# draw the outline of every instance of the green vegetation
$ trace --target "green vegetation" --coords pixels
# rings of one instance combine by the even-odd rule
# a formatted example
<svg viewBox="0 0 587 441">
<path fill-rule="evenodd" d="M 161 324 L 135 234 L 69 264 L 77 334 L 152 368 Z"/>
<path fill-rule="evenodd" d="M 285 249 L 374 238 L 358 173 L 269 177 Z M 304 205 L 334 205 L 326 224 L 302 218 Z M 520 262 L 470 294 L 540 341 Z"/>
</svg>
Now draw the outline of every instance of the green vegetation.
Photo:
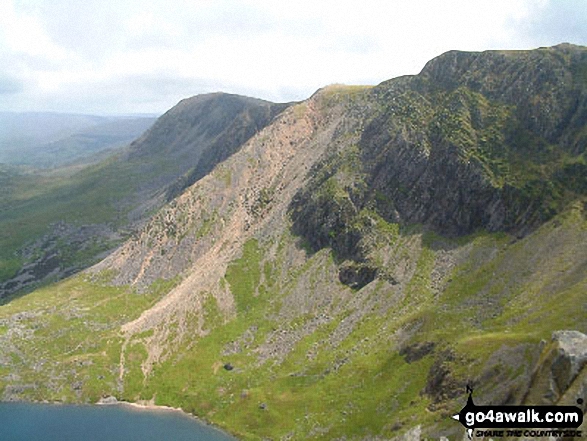
<svg viewBox="0 0 587 441">
<path fill-rule="evenodd" d="M 242 255 L 229 266 L 223 285 L 230 288 L 236 300 L 237 315 L 226 321 L 211 294 L 204 294 L 203 312 L 205 335 L 184 341 L 171 357 L 156 366 L 146 378 L 141 367 L 146 358 L 152 331 L 133 336 L 124 349 L 117 328 L 150 306 L 175 282 L 159 282 L 146 294 L 137 294 L 125 287 L 109 287 L 107 274 L 96 280 L 75 278 L 14 301 L 0 309 L 0 325 L 24 310 L 35 316 L 18 322 L 19 329 L 34 329 L 34 339 L 11 340 L 19 347 L 9 368 L 20 371 L 21 383 L 36 385 L 24 395 L 31 399 L 94 400 L 107 393 L 129 400 L 156 398 L 156 403 L 180 407 L 247 439 L 277 438 L 290 434 L 296 438 L 317 439 L 343 437 L 392 436 L 416 424 L 451 426 L 442 413 L 431 412 L 432 398 L 422 392 L 428 385 L 430 368 L 447 348 L 456 354 L 449 366 L 456 382 L 483 375 L 484 363 L 496 351 L 548 339 L 553 329 L 585 328 L 585 316 L 573 306 L 585 296 L 585 274 L 574 283 L 573 268 L 586 257 L 579 246 L 561 248 L 556 261 L 540 255 L 542 248 L 558 243 L 560 236 L 582 234 L 587 230 L 580 205 L 526 238 L 513 243 L 508 235 L 480 233 L 455 242 L 437 235 L 399 231 L 395 225 L 376 220 L 382 233 L 395 237 L 396 253 L 410 245 L 410 252 L 405 255 L 413 264 L 414 272 L 405 282 L 405 297 L 397 304 L 393 286 L 377 281 L 345 298 L 342 284 L 340 300 L 312 313 L 288 312 L 289 318 L 279 318 L 299 284 L 311 282 L 311 290 L 328 290 L 323 274 L 337 268 L 332 258 L 325 267 L 323 253 L 315 253 L 285 281 L 277 279 L 292 237 L 286 236 L 275 259 L 266 261 L 268 243 L 250 240 L 244 244 Z M 468 258 L 443 276 L 447 288 L 435 292 L 434 270 L 439 250 L 456 247 L 466 251 Z M 432 341 L 438 349 L 410 364 L 397 352 L 406 345 Z M 45 366 L 40 375 L 27 367 L 42 357 L 61 369 L 59 374 Z M 553 294 L 549 274 L 559 274 L 564 267 L 569 272 L 568 283 L 562 281 Z M 398 345 L 393 336 L 417 326 L 418 332 Z M 121 351 L 124 355 L 124 390 L 119 389 Z M 268 350 L 283 335 L 292 345 L 276 344 L 277 356 Z M 506 367 L 508 378 L 516 379 L 521 367 Z M 321 323 L 311 324 L 323 313 L 333 316 Z M 445 405 L 449 410 L 463 404 L 459 400 Z M 356 295 L 363 299 L 357 304 L 350 300 Z M 414 254 L 413 242 L 417 239 L 419 251 Z M 41 354 L 35 349 L 41 340 L 43 349 Z M 537 303 L 536 296 L 548 296 Z M 194 315 L 192 327 L 200 320 Z M 561 296 L 575 301 L 560 301 Z"/>
<path fill-rule="evenodd" d="M 342 341 L 334 337 L 345 325 L 354 310 L 350 303 L 331 320 L 317 326 L 308 334 L 302 333 L 284 358 L 271 358 L 259 363 L 259 349 L 282 332 L 296 334 L 311 322 L 313 315 L 298 316 L 295 320 L 280 321 L 276 316 L 288 294 L 310 273 L 323 256 L 315 253 L 286 285 L 275 279 L 280 259 L 264 261 L 265 251 L 255 239 L 244 245 L 242 256 L 228 267 L 226 282 L 235 296 L 237 316 L 229 321 L 224 321 L 212 296 L 207 296 L 204 305 L 205 326 L 209 333 L 184 345 L 173 357 L 157 366 L 148 378 L 142 376 L 140 365 L 146 355 L 137 338 L 128 350 L 124 397 L 139 399 L 155 398 L 157 403 L 180 407 L 248 439 L 277 438 L 289 433 L 297 438 L 316 439 L 339 437 L 389 436 L 413 424 L 447 424 L 443 416 L 429 411 L 430 399 L 423 393 L 437 351 L 410 364 L 400 355 L 390 336 L 419 322 L 420 329 L 411 342 L 435 341 L 442 348 L 452 348 L 465 365 L 454 362 L 450 365 L 454 374 L 465 379 L 482 374 L 484 360 L 501 347 L 514 347 L 548 338 L 553 329 L 585 326 L 584 319 L 569 302 L 559 302 L 555 296 L 520 321 L 520 313 L 529 310 L 524 299 L 529 299 L 536 269 L 530 257 L 558 234 L 569 234 L 586 226 L 578 207 L 561 219 L 558 227 L 548 224 L 528 238 L 513 244 L 507 235 L 479 234 L 460 240 L 461 245 L 470 248 L 469 259 L 444 277 L 450 281 L 439 298 L 432 295 L 432 272 L 439 243 L 448 240 L 436 235 L 424 235 L 418 256 L 411 255 L 416 269 L 408 282 L 400 316 L 395 307 L 377 312 L 378 308 L 366 313 Z M 371 295 L 366 288 L 356 293 L 381 304 L 392 292 L 379 283 Z M 550 271 L 556 274 L 578 249 L 568 249 L 569 256 L 561 257 L 559 263 L 549 261 Z M 583 296 L 584 280 L 558 294 Z M 383 230 L 395 235 L 401 245 L 409 239 L 391 225 L 383 225 Z M 501 298 L 504 308 L 496 314 L 490 299 Z M 319 278 L 311 278 L 319 290 L 324 282 Z M 491 276 L 496 271 L 503 275 L 501 282 Z"/>
<path fill-rule="evenodd" d="M 413 401 L 414 393 L 424 386 L 431 359 L 425 359 L 410 367 L 392 348 L 383 346 L 388 336 L 380 332 L 386 318 L 373 316 L 360 323 L 355 331 L 337 347 L 331 347 L 330 338 L 344 320 L 344 314 L 335 320 L 317 327 L 312 333 L 298 340 L 291 352 L 280 362 L 269 360 L 263 363 L 257 362 L 256 351 L 278 329 L 293 333 L 304 328 L 312 317 L 301 317 L 286 324 L 271 318 L 271 304 L 281 297 L 275 286 L 260 285 L 262 267 L 271 274 L 269 266 L 263 266 L 258 241 L 249 241 L 244 246 L 243 255 L 230 266 L 226 276 L 236 300 L 238 313 L 235 319 L 223 325 L 218 325 L 217 311 L 210 297 L 206 302 L 206 317 L 211 319 L 212 333 L 197 340 L 196 344 L 178 351 L 182 355 L 160 365 L 149 379 L 142 398 L 156 397 L 157 403 L 181 407 L 234 432 L 246 439 L 281 436 L 291 432 L 296 438 L 319 439 L 327 433 L 329 437 L 374 434 L 391 428 L 389 417 L 402 408 L 400 415 L 407 415 L 408 404 Z M 225 350 L 248 333 L 252 333 L 246 346 L 235 352 Z M 298 280 L 313 268 L 310 261 L 306 269 L 298 273 Z M 402 373 L 412 372 L 416 368 L 417 373 L 407 381 Z M 418 405 L 424 415 L 426 400 L 418 399 Z M 293 281 L 282 289 L 286 292 L 294 287 L 297 281 Z M 234 368 L 226 371 L 223 366 L 228 363 Z M 318 290 L 321 282 L 316 279 Z"/>
<path fill-rule="evenodd" d="M 117 395 L 119 387 L 117 379 L 120 367 L 122 341 L 119 331 L 121 325 L 137 317 L 144 310 L 152 306 L 170 287 L 172 282 L 159 283 L 143 294 L 139 294 L 128 288 L 110 286 L 108 276 L 104 274 L 99 277 L 87 276 L 77 276 L 39 290 L 0 306 L 0 329 L 12 331 L 9 339 L 6 331 L 0 333 L 1 356 L 10 356 L 11 361 L 4 368 L 17 374 L 19 382 L 26 386 L 22 398 L 38 400 L 95 402 L 104 395 Z M 130 371 L 132 376 L 135 360 L 130 356 Z"/>
<path fill-rule="evenodd" d="M 129 214 L 139 203 L 137 198 L 145 185 L 153 178 L 170 166 L 164 162 L 149 165 L 149 158 L 140 158 L 130 161 L 121 160 L 117 157 L 113 157 L 98 164 L 80 168 L 61 169 L 56 171 L 22 175 L 14 181 L 10 197 L 1 202 L 4 209 L 0 211 L 0 282 L 13 276 L 25 261 L 22 251 L 23 247 L 48 234 L 54 233 L 54 225 L 61 224 L 75 228 L 87 225 L 104 225 L 119 231 L 129 223 Z M 60 241 L 57 234 L 57 249 L 62 266 L 74 264 L 78 267 L 83 267 L 95 262 L 96 256 L 120 243 L 120 239 L 114 242 L 107 237 L 88 237 L 82 247 L 66 237 Z"/>
<path fill-rule="evenodd" d="M 26 170 L 0 165 L 0 185 L 3 191 L 0 197 L 0 284 L 10 279 L 25 265 L 32 278 L 47 283 L 45 276 L 56 270 L 58 279 L 93 264 L 100 254 L 120 244 L 128 233 L 127 228 L 136 226 L 135 222 L 145 218 L 166 202 L 163 198 L 178 195 L 217 164 L 238 150 L 240 146 L 288 106 L 227 94 L 211 94 L 186 100 L 160 118 L 146 134 L 122 152 L 90 165 L 76 165 L 49 171 Z M 122 128 L 115 124 L 109 124 L 102 129 L 109 131 L 101 136 L 99 130 L 90 131 L 89 136 L 99 144 L 105 140 L 100 137 L 119 134 Z M 130 135 L 139 123 L 135 122 L 129 130 L 124 131 L 124 136 Z M 231 176 L 229 172 L 222 177 L 229 185 Z M 72 140 L 68 147 L 75 147 L 76 141 Z M 198 123 L 183 123 L 192 120 Z"/>
<path fill-rule="evenodd" d="M 52 231 L 51 227 L 59 222 L 75 226 L 99 224 L 108 224 L 114 227 L 121 227 L 128 222 L 126 215 L 128 208 L 123 210 L 118 206 L 124 197 L 128 197 L 136 192 L 137 178 L 131 168 L 113 160 L 78 171 L 70 170 L 24 175 L 15 184 L 9 200 L 2 202 L 5 209 L 0 212 L 0 268 L 2 268 L 0 280 L 5 280 L 14 274 L 23 262 L 23 256 L 17 253 L 27 244 Z M 114 244 L 97 237 L 90 246 L 84 244 L 84 250 L 68 249 L 65 243 L 58 244 L 58 248 L 63 252 L 65 261 L 78 263 L 91 262 L 97 254 L 111 248 Z"/>
<path fill-rule="evenodd" d="M 335 84 L 333 85 L 327 86 L 319 91 L 321 105 L 325 107 L 325 109 L 331 109 L 336 106 L 345 105 L 350 105 L 358 100 L 365 99 L 372 88 L 372 86 L 350 85 Z"/>
<path fill-rule="evenodd" d="M 260 260 L 261 256 L 256 240 L 249 240 L 243 247 L 243 256 L 227 269 L 226 278 L 230 286 L 235 299 L 237 310 L 238 312 L 245 313 L 254 307 L 259 294 L 256 290 L 259 285 L 261 275 Z"/>
</svg>

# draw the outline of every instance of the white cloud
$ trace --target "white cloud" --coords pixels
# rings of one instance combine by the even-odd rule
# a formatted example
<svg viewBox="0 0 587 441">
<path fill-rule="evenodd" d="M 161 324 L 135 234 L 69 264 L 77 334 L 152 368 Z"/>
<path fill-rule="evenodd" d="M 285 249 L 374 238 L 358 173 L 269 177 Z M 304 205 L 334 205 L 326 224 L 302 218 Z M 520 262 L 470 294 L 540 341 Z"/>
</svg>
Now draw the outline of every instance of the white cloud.
<svg viewBox="0 0 587 441">
<path fill-rule="evenodd" d="M 41 21 L 38 17 L 21 12 L 17 12 L 9 0 L 0 4 L 0 39 L 2 52 L 10 52 L 24 56 L 38 58 L 53 62 L 61 62 L 67 58 L 67 51 L 52 41 L 47 34 Z"/>
<path fill-rule="evenodd" d="M 302 0 L 281 3 L 270 0 L 151 0 L 53 0 L 1 0 L 0 5 L 0 78 L 7 78 L 5 89 L 12 93 L 0 96 L 0 109 L 41 110 L 46 109 L 97 112 L 162 112 L 184 97 L 199 93 L 221 90 L 280 101 L 305 98 L 318 88 L 330 83 L 376 83 L 399 75 L 417 73 L 429 59 L 451 49 L 478 50 L 501 48 L 528 48 L 581 38 L 581 30 L 587 28 L 587 20 L 582 1 L 526 0 L 447 0 L 440 2 L 433 0 L 366 0 L 362 1 Z M 536 32 L 546 24 L 549 32 Z M 574 43 L 587 44 L 584 36 Z"/>
</svg>

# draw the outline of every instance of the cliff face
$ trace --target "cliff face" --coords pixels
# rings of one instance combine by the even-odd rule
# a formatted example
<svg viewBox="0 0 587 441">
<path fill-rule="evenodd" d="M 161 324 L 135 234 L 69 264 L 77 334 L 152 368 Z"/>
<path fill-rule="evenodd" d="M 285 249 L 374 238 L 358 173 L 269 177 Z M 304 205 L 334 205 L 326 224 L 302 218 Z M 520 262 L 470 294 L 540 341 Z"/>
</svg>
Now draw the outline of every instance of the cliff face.
<svg viewBox="0 0 587 441">
<path fill-rule="evenodd" d="M 225 258 L 218 261 L 211 260 L 211 265 L 221 265 L 236 257 L 242 244 L 266 225 L 268 234 L 279 234 L 287 224 L 286 211 L 292 196 L 304 183 L 308 166 L 316 162 L 326 149 L 343 117 L 342 109 L 334 109 L 326 115 L 323 107 L 322 98 L 319 94 L 307 102 L 294 106 L 280 114 L 272 125 L 266 128 L 242 147 L 240 152 L 217 167 L 196 185 L 191 187 L 157 214 L 138 232 L 136 237 L 99 265 L 99 269 L 108 268 L 116 270 L 115 282 L 146 287 L 158 279 L 170 279 L 189 272 L 200 265 L 197 261 L 208 256 L 209 252 L 229 251 Z"/>
<path fill-rule="evenodd" d="M 450 52 L 428 63 L 422 72 L 423 76 L 438 85 L 449 90 L 462 86 L 481 94 L 491 100 L 514 106 L 514 112 L 522 127 L 552 143 L 561 143 L 566 148 L 572 151 L 584 146 L 584 134 L 573 133 L 585 124 L 585 70 L 586 56 L 584 48 L 568 44 L 562 44 L 557 46 L 531 51 L 491 51 L 478 54 Z"/>
<path fill-rule="evenodd" d="M 356 248 L 369 226 L 361 225 L 360 213 L 371 210 L 388 222 L 407 224 L 423 224 L 442 235 L 461 236 L 482 229 L 493 232 L 504 231 L 523 236 L 557 213 L 568 203 L 587 192 L 586 140 L 583 128 L 587 118 L 587 88 L 581 74 L 587 63 L 584 50 L 565 45 L 531 52 L 447 53 L 428 63 L 420 75 L 391 80 L 372 89 L 356 90 L 332 87 L 319 92 L 310 102 L 320 102 L 321 119 L 328 120 L 329 127 L 316 127 L 314 135 L 324 152 L 315 162 L 304 164 L 310 170 L 307 184 L 300 188 L 289 207 L 294 231 L 305 238 L 314 250 L 330 247 L 344 259 L 363 260 L 368 251 Z M 150 131 L 150 140 L 135 152 L 149 151 L 167 132 L 180 129 L 190 135 L 173 136 L 175 144 L 186 144 L 213 125 L 199 122 L 203 115 L 222 122 L 227 113 L 221 118 L 209 114 L 204 103 L 212 97 L 204 96 L 182 104 Z M 193 155 L 204 158 L 232 151 L 230 147 L 220 152 L 214 147 L 226 138 L 241 140 L 230 127 L 242 125 L 237 122 L 220 124 L 229 127 L 212 146 Z M 195 168 L 173 187 L 170 194 L 174 194 L 210 167 L 203 158 Z M 190 122 L 173 116 L 186 105 L 199 105 L 198 113 L 184 112 L 198 121 L 198 129 L 192 132 L 184 129 Z M 263 114 L 260 124 L 272 116 L 277 105 L 268 105 L 254 111 Z M 283 137 L 273 132 L 259 136 L 256 143 Z M 265 199 L 275 198 L 275 190 L 266 190 Z M 287 140 L 293 148 L 303 149 L 293 140 Z M 228 106 L 240 110 L 245 102 Z M 183 270 L 186 265 L 170 265 Z M 168 146 L 169 152 L 182 151 Z"/>
<path fill-rule="evenodd" d="M 518 320 L 515 310 L 508 303 L 564 301 L 564 294 L 585 282 L 583 250 L 569 245 L 565 221 L 555 220 L 555 237 L 544 223 L 575 206 L 582 214 L 586 189 L 585 156 L 586 84 L 580 74 L 586 67 L 585 49 L 563 46 L 531 52 L 447 53 L 430 62 L 418 76 L 394 79 L 373 88 L 326 87 L 310 99 L 287 110 L 232 157 L 164 209 L 134 239 L 95 269 L 115 269 L 114 283 L 146 287 L 160 279 L 180 278 L 180 282 L 160 303 L 123 327 L 127 337 L 155 331 L 146 344 L 148 354 L 142 367 L 146 375 L 190 339 L 185 332 L 170 334 L 168 329 L 191 329 L 195 335 L 207 335 L 206 325 L 221 333 L 224 326 L 207 322 L 204 298 L 212 298 L 226 320 L 251 326 L 244 334 L 233 336 L 238 352 L 256 354 L 257 363 L 284 363 L 302 341 L 325 327 L 333 327 L 321 344 L 337 348 L 369 317 L 383 317 L 394 311 L 403 323 L 388 324 L 395 334 L 389 344 L 412 366 L 422 359 L 431 364 L 420 394 L 430 400 L 429 409 L 439 413 L 460 396 L 467 380 L 484 387 L 486 398 L 498 403 L 518 402 L 531 387 L 540 351 L 529 335 L 504 348 L 485 334 L 495 321 L 503 333 Z M 468 358 L 461 343 L 449 344 L 430 327 L 445 313 L 416 313 L 421 307 L 448 311 L 468 324 L 455 326 L 449 334 L 460 328 L 464 334 L 480 332 L 491 350 L 482 354 L 485 363 L 468 376 L 459 373 Z M 573 269 L 559 280 L 553 299 L 546 301 L 554 274 L 547 259 L 539 262 L 530 256 L 541 248 L 559 249 Z M 263 297 L 269 291 L 279 306 L 257 306 L 258 319 L 247 319 L 242 296 Z M 237 261 L 249 266 L 249 272 L 263 271 L 243 293 L 230 273 Z M 496 238 L 482 244 L 470 238 L 473 232 L 520 240 L 523 251 Z M 517 363 L 524 369 L 498 385 L 498 377 Z M 258 334 L 266 319 L 273 324 L 273 332 Z M 199 316 L 197 329 L 190 328 L 191 314 Z M 292 332 L 292 320 L 306 323 Z M 489 267 L 504 283 L 488 277 Z M 584 330 L 584 317 L 572 325 Z M 557 325 L 543 328 L 545 338 Z M 485 281 L 479 286 L 468 272 Z M 549 315 L 544 308 L 530 314 Z M 247 350 L 242 349 L 242 339 L 249 341 Z M 349 319 L 336 325 L 341 314 Z M 520 294 L 527 288 L 533 295 Z M 332 252 L 332 261 L 323 260 Z"/>
<path fill-rule="evenodd" d="M 554 403 L 577 399 L 584 389 L 583 335 L 587 330 L 584 308 L 587 283 L 587 228 L 585 144 L 587 50 L 564 45 L 530 52 L 447 53 L 430 62 L 419 75 L 391 80 L 374 87 L 329 86 L 319 91 L 308 100 L 288 107 L 193 185 L 198 165 L 167 195 L 186 190 L 156 213 L 130 240 L 85 275 L 25 300 L 0 316 L 0 324 L 19 330 L 0 337 L 16 358 L 0 357 L 18 375 L 0 379 L 5 398 L 64 394 L 83 401 L 110 394 L 129 400 L 150 400 L 183 408 L 252 439 L 384 439 L 417 433 L 428 436 L 462 436 L 462 429 L 448 417 L 465 404 L 467 383 L 475 387 L 477 404 L 508 404 L 535 401 Z M 34 332 L 48 345 L 68 337 L 79 343 L 61 363 L 59 377 L 42 365 L 26 339 Z M 53 308 L 77 321 L 69 329 L 35 301 L 43 296 L 61 305 Z M 26 306 L 43 321 L 36 332 L 17 314 Z M 162 139 L 175 127 L 171 113 L 150 135 Z M 133 158 L 159 146 L 140 141 L 132 149 Z M 260 106 L 261 120 L 270 119 L 275 107 Z M 232 134 L 249 133 L 226 120 Z M 29 387 L 40 374 L 48 386 Z M 73 392 L 62 384 L 76 378 Z M 192 122 L 178 119 L 177 125 L 188 128 Z M 198 129 L 189 136 L 205 136 Z"/>
<path fill-rule="evenodd" d="M 354 152 L 348 152 L 346 160 L 332 159 L 329 169 L 322 169 L 307 189 L 302 190 L 293 207 L 294 228 L 309 239 L 316 248 L 326 245 L 343 248 L 360 240 L 350 226 L 361 210 L 369 206 L 390 222 L 424 224 L 441 234 L 455 236 L 469 234 L 479 229 L 510 232 L 523 235 L 557 213 L 566 203 L 587 190 L 585 155 L 587 141 L 584 129 L 587 118 L 587 90 L 583 72 L 587 62 L 586 51 L 562 44 L 553 48 L 527 52 L 447 53 L 429 62 L 419 76 L 391 80 L 371 90 L 371 114 L 364 119 L 364 129 Z M 333 210 L 332 186 L 338 186 L 339 199 L 344 200 L 339 210 Z M 340 250 L 346 255 L 357 254 L 353 249 Z M 344 171 L 350 167 L 355 169 L 351 177 Z M 330 212 L 326 223 L 322 211 Z"/>
</svg>

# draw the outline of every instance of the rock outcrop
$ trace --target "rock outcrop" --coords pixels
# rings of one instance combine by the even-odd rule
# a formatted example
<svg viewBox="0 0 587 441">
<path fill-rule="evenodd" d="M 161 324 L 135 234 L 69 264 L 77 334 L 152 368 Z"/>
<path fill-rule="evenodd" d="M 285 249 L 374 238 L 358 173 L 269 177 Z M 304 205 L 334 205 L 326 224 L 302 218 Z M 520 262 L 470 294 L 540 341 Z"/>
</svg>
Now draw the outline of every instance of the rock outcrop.
<svg viewBox="0 0 587 441">
<path fill-rule="evenodd" d="M 560 404 L 575 405 L 577 399 L 581 399 L 583 403 L 587 402 L 587 335 L 577 331 L 558 331 L 553 333 L 552 340 L 544 349 L 539 363 L 534 374 L 528 391 L 523 400 L 524 403 L 541 404 Z"/>
</svg>

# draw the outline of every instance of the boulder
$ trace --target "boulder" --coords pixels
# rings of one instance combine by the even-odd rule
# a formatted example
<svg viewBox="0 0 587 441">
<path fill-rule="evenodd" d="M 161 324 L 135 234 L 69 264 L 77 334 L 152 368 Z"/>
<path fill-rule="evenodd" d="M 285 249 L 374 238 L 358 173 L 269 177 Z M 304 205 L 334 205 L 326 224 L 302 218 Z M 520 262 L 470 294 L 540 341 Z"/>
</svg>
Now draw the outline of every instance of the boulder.
<svg viewBox="0 0 587 441">
<path fill-rule="evenodd" d="M 572 384 L 577 380 L 585 382 L 585 377 L 582 372 L 587 364 L 587 335 L 575 330 L 567 330 L 563 331 L 557 331 L 553 333 L 551 342 L 544 348 L 540 361 L 535 371 L 528 391 L 523 400 L 524 403 L 534 405 L 557 404 L 570 388 L 574 390 L 585 390 L 587 385 L 580 386 Z M 573 401 L 580 397 L 565 397 Z"/>
</svg>

